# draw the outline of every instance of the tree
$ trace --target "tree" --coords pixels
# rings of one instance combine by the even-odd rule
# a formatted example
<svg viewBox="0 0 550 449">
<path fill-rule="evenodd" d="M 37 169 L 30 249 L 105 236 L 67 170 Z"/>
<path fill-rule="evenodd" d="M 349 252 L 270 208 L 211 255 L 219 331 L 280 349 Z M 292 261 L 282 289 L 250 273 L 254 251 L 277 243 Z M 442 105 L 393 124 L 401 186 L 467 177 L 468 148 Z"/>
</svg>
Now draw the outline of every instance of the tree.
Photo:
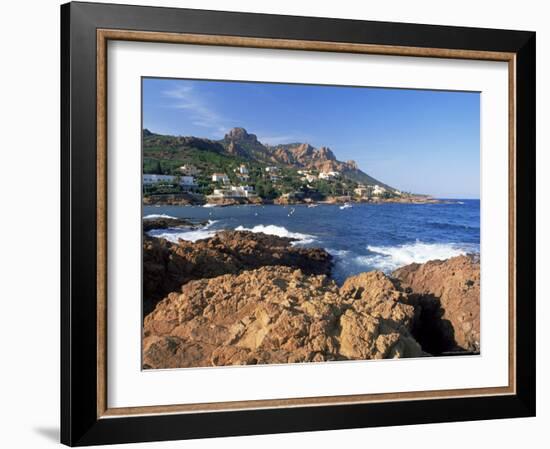
<svg viewBox="0 0 550 449">
<path fill-rule="evenodd" d="M 255 189 L 256 187 L 256 193 L 261 197 L 265 199 L 270 199 L 274 197 L 275 195 L 275 191 L 272 186 L 271 182 L 262 181 L 258 181 L 256 184 Z"/>
<path fill-rule="evenodd" d="M 156 163 L 154 166 L 154 173 L 158 174 L 162 174 L 162 170 L 160 160 L 158 160 L 157 158 Z"/>
</svg>

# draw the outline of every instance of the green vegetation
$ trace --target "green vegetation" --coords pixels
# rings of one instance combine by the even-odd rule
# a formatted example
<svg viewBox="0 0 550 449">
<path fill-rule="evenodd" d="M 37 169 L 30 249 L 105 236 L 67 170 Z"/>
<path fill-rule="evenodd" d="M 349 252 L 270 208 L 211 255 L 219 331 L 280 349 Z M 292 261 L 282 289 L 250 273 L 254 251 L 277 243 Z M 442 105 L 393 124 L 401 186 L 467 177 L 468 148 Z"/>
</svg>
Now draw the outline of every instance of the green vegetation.
<svg viewBox="0 0 550 449">
<path fill-rule="evenodd" d="M 299 170 L 306 170 L 302 165 L 294 166 L 275 162 L 270 155 L 274 148 L 264 146 L 254 138 L 240 141 L 230 149 L 228 140 L 214 141 L 192 137 L 165 136 L 151 133 L 145 130 L 143 134 L 143 174 L 182 175 L 179 167 L 186 165 L 195 167 L 198 172 L 193 174 L 197 187 L 197 193 L 208 195 L 221 184 L 212 181 L 212 173 L 223 173 L 228 176 L 231 185 L 249 185 L 254 187 L 256 193 L 263 199 L 272 200 L 285 194 L 291 194 L 315 200 L 322 200 L 332 196 L 353 196 L 354 190 L 360 183 L 385 185 L 357 169 L 350 169 L 330 179 L 316 179 L 308 182 Z M 176 184 L 161 183 L 144 188 L 144 194 L 177 193 L 182 189 Z M 243 163 L 248 170 L 248 178 L 238 177 L 238 169 Z M 274 174 L 265 170 L 267 166 L 276 166 L 280 168 Z M 317 177 L 320 171 L 309 168 L 308 173 Z M 396 195 L 391 191 L 386 191 L 384 195 L 388 197 Z"/>
</svg>

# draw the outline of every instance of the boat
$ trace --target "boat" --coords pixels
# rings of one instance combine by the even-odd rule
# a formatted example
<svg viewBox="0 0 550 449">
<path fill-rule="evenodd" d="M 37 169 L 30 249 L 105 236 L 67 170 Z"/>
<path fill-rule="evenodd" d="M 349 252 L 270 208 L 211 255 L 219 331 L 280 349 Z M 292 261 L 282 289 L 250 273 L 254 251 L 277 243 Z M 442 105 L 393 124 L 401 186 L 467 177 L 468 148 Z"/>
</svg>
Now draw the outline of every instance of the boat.
<svg viewBox="0 0 550 449">
<path fill-rule="evenodd" d="M 308 204 L 308 206 L 306 207 L 311 208 L 318 207 L 318 204 Z"/>
<path fill-rule="evenodd" d="M 352 208 L 352 205 L 348 203 L 343 204 L 345 205 L 340 206 L 340 209 L 343 210 L 348 208 Z"/>
</svg>

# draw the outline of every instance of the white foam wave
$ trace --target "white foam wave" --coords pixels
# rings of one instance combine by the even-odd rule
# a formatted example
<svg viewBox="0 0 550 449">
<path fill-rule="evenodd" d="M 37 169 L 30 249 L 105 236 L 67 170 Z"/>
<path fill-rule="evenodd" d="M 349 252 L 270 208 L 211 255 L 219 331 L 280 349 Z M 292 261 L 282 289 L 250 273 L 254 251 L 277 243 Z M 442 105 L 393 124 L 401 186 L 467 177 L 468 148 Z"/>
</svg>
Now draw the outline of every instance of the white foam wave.
<svg viewBox="0 0 550 449">
<path fill-rule="evenodd" d="M 326 251 L 333 256 L 339 257 L 343 257 L 347 256 L 350 252 L 349 250 L 341 250 L 330 248 L 325 248 Z"/>
<path fill-rule="evenodd" d="M 217 230 L 209 230 L 210 227 L 218 221 L 216 220 L 209 220 L 208 224 L 199 229 L 189 229 L 187 230 L 180 228 L 155 229 L 151 230 L 147 233 L 150 237 L 162 238 L 174 243 L 178 243 L 179 239 L 194 242 L 212 237 L 216 234 Z"/>
<path fill-rule="evenodd" d="M 474 245 L 450 243 L 425 243 L 417 241 L 413 243 L 396 246 L 367 246 L 367 250 L 375 254 L 367 256 L 359 256 L 355 258 L 355 262 L 364 265 L 386 272 L 392 271 L 400 267 L 413 263 L 424 263 L 431 260 L 443 260 L 473 252 L 480 250 Z"/>
<path fill-rule="evenodd" d="M 150 214 L 143 217 L 144 220 L 151 219 L 163 219 L 161 218 L 168 219 L 179 219 L 176 217 L 165 214 Z"/>
<path fill-rule="evenodd" d="M 273 225 L 257 225 L 252 228 L 246 228 L 241 225 L 234 229 L 237 231 L 248 231 L 256 233 L 261 233 L 283 237 L 297 239 L 297 241 L 293 242 L 292 241 L 292 245 L 301 244 L 307 244 L 312 243 L 316 238 L 312 235 L 288 231 L 285 227 Z"/>
</svg>

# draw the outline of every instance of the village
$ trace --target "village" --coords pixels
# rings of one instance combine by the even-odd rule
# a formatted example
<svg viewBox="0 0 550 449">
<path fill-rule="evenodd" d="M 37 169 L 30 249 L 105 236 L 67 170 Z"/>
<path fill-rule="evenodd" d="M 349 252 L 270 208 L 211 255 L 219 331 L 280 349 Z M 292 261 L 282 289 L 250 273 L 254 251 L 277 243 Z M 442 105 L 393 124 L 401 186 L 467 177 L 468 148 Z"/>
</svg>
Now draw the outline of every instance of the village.
<svg viewBox="0 0 550 449">
<path fill-rule="evenodd" d="M 251 168 L 245 164 L 240 164 L 231 170 L 206 172 L 191 164 L 185 164 L 177 168 L 176 174 L 143 174 L 143 192 L 145 197 L 152 196 L 161 201 L 163 195 L 172 197 L 179 194 L 185 194 L 201 198 L 203 203 L 226 205 L 237 203 L 273 203 L 277 204 L 323 202 L 358 202 L 407 201 L 411 195 L 376 184 L 367 185 L 350 180 L 337 171 L 324 171 L 307 169 L 291 170 L 276 166 L 264 166 Z"/>
</svg>

